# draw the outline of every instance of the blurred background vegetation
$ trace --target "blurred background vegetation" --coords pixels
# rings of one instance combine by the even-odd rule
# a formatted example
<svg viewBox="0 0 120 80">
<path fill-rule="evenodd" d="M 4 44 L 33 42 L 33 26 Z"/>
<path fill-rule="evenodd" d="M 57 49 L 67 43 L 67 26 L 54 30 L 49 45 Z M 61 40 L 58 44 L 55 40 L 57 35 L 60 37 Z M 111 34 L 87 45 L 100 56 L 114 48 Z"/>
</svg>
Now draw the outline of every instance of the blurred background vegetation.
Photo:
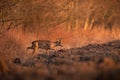
<svg viewBox="0 0 120 80">
<path fill-rule="evenodd" d="M 79 28 L 83 28 L 84 30 L 89 29 L 91 30 L 96 27 L 100 27 L 111 30 L 114 27 L 120 27 L 120 0 L 0 0 L 0 33 L 2 33 L 10 29 L 14 28 L 18 28 L 19 27 L 23 29 L 21 30 L 32 32 L 37 32 L 37 30 L 42 31 L 46 31 L 50 28 L 54 28 L 60 26 L 58 25 L 62 25 L 62 29 L 63 28 L 69 31 L 70 30 L 78 30 Z"/>
</svg>

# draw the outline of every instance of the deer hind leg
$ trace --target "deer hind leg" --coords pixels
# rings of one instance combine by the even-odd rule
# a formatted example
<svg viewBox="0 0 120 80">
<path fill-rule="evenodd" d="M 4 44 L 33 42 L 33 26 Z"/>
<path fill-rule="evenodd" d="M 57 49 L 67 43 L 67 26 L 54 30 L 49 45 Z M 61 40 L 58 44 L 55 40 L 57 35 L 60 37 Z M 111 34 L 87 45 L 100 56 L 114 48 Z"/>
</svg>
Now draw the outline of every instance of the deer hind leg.
<svg viewBox="0 0 120 80">
<path fill-rule="evenodd" d="M 4 61 L 4 57 L 0 57 L 0 74 L 2 75 L 6 75 L 9 71 L 9 69 L 7 65 L 5 59 Z"/>
<path fill-rule="evenodd" d="M 37 50 L 38 50 L 38 42 L 35 42 L 32 54 L 35 55 Z"/>
</svg>

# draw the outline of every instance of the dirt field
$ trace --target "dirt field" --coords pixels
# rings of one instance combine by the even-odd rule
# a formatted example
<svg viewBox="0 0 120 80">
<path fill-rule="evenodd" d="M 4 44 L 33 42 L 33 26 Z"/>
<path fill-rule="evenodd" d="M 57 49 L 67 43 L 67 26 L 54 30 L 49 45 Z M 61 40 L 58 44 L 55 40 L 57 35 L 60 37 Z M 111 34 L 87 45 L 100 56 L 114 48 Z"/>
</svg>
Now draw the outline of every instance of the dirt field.
<svg viewBox="0 0 120 80">
<path fill-rule="evenodd" d="M 57 51 L 56 53 L 53 51 L 49 51 L 50 54 L 48 55 L 43 51 L 42 55 L 41 53 L 40 53 L 34 57 L 29 57 L 23 62 L 22 63 L 21 59 L 11 60 L 12 61 L 8 63 L 10 70 L 8 73 L 0 76 L 0 80 L 40 80 L 120 80 L 120 40 L 116 40 L 111 42 L 100 44 L 90 44 L 86 46 L 79 48 L 74 48 L 62 50 Z"/>
</svg>

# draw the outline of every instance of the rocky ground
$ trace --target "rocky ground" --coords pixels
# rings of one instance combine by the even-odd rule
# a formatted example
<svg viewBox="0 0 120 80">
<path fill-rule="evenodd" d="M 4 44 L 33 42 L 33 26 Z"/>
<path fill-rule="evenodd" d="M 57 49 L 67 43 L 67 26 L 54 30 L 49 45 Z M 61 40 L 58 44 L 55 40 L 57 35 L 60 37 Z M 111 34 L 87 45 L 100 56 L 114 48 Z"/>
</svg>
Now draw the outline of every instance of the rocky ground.
<svg viewBox="0 0 120 80">
<path fill-rule="evenodd" d="M 15 60 L 13 60 L 13 63 L 9 64 L 13 66 L 11 66 L 11 70 L 5 77 L 1 76 L 1 80 L 23 80 L 62 80 L 120 80 L 120 44 L 120 40 L 116 40 L 111 42 L 100 44 L 90 44 L 86 46 L 82 47 L 68 49 L 62 50 L 56 51 L 58 52 L 49 51 L 49 55 L 47 54 L 39 54 L 34 57 L 35 58 L 30 58 L 23 63 L 19 62 L 21 61 L 19 58 Z"/>
</svg>

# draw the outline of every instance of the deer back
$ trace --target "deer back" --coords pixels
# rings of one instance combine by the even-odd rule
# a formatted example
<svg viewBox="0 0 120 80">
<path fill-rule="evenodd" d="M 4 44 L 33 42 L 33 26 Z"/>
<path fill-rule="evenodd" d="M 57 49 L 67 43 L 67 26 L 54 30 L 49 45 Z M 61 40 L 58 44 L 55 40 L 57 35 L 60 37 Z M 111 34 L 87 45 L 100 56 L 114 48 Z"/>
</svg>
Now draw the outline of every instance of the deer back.
<svg viewBox="0 0 120 80">
<path fill-rule="evenodd" d="M 50 48 L 51 42 L 48 40 L 35 40 L 37 41 L 33 41 L 32 44 L 35 48 L 36 46 L 36 42 L 38 44 L 38 48 L 45 49 L 50 49 L 51 47 Z"/>
</svg>

